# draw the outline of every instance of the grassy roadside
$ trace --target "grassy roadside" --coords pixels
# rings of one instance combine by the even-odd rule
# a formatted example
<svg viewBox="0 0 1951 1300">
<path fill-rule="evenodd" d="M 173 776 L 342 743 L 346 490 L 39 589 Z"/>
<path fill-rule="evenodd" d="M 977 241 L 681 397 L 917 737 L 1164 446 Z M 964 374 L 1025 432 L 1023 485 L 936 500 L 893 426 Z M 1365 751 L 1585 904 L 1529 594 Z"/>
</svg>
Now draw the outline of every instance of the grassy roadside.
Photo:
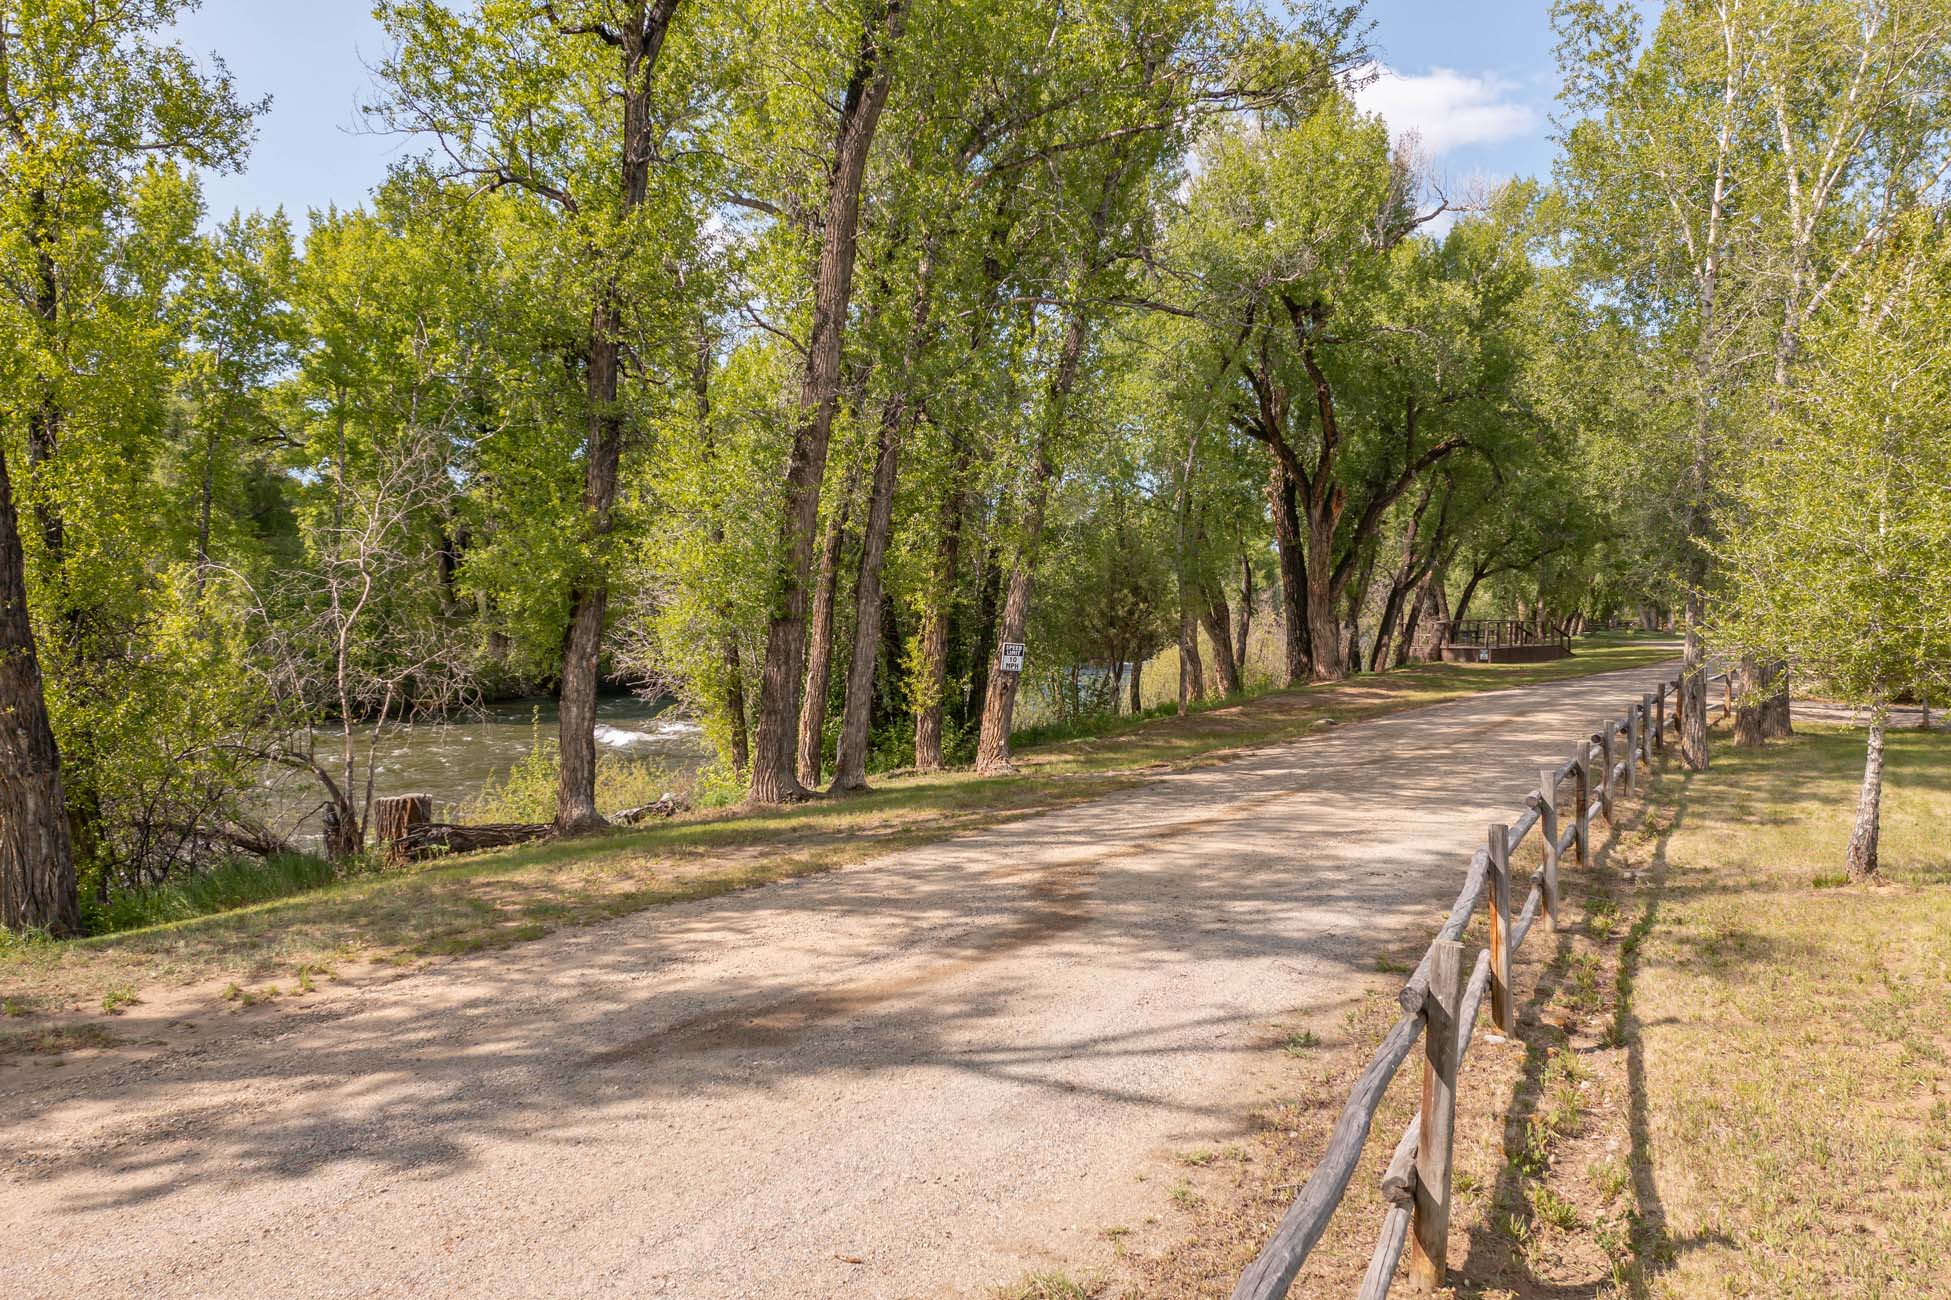
<svg viewBox="0 0 1951 1300">
<path fill-rule="evenodd" d="M 1758 751 L 1736 751 L 1720 733 L 1709 773 L 1685 774 L 1670 763 L 1604 844 L 1594 870 L 1566 872 L 1565 927 L 1526 944 L 1515 971 L 1522 997 L 1519 1041 L 1503 1045 L 1481 1024 L 1460 1084 L 1451 1257 L 1455 1296 L 1537 1299 L 1574 1295 L 1686 1300 L 1711 1297 L 1951 1297 L 1951 1046 L 1951 853 L 1939 829 L 1951 820 L 1951 736 L 1892 733 L 1882 831 L 1886 882 L 1858 890 L 1835 883 L 1862 763 L 1862 733 L 1807 726 L 1795 740 Z M 1395 969 L 1354 1008 L 1288 1040 L 1283 1099 L 1260 1109 L 1253 1138 L 1187 1174 L 1186 1187 L 1141 1234 L 1118 1234 L 1110 1266 L 1071 1282 L 1077 1297 L 1223 1297 L 1314 1164 L 1353 1076 L 1394 1018 Z M 1382 1212 L 1374 1178 L 1416 1103 L 1414 1070 L 1404 1070 L 1387 1096 L 1348 1199 L 1296 1284 L 1295 1296 L 1351 1294 L 1360 1280 Z M 1411 954 L 1388 954 L 1377 965 L 1403 967 Z"/>
<path fill-rule="evenodd" d="M 1429 665 L 1321 687 L 1271 692 L 1171 717 L 1108 728 L 1104 734 L 1027 749 L 1016 776 L 980 781 L 965 772 L 885 781 L 871 794 L 780 809 L 730 809 L 588 840 L 536 845 L 346 880 L 323 888 L 206 917 L 65 943 L 0 941 L 0 1046 L 56 1048 L 45 1017 L 84 1014 L 99 1023 L 157 988 L 209 983 L 235 985 L 235 1001 L 303 989 L 354 961 L 409 962 L 525 942 L 560 928 L 844 866 L 886 852 L 1101 796 L 1160 770 L 1206 763 L 1239 748 L 1295 738 L 1315 729 L 1478 693 L 1651 664 L 1671 655 L 1667 647 L 1628 638 L 1583 643 L 1576 658 L 1543 665 Z"/>
</svg>

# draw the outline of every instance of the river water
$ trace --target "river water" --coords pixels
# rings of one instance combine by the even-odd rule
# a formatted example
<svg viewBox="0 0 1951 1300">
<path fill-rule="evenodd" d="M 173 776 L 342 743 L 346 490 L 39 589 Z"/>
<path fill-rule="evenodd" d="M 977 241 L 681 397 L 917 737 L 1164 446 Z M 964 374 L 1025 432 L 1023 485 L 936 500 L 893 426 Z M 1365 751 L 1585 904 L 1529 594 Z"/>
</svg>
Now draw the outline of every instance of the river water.
<svg viewBox="0 0 1951 1300">
<path fill-rule="evenodd" d="M 451 719 L 389 729 L 375 753 L 375 798 L 416 792 L 432 795 L 437 818 L 451 814 L 454 805 L 476 796 L 490 778 L 500 780 L 540 741 L 555 740 L 559 713 L 554 698 L 506 700 Z M 600 754 L 649 759 L 675 771 L 694 771 L 708 762 L 712 753 L 699 725 L 676 712 L 668 700 L 649 702 L 627 694 L 599 697 L 595 733 Z M 319 836 L 317 783 L 309 775 L 278 770 L 261 791 L 260 808 L 270 821 L 300 843 Z M 319 752 L 328 769 L 338 776 L 336 738 L 320 736 Z M 357 755 L 362 775 L 369 733 L 360 733 Z"/>
</svg>

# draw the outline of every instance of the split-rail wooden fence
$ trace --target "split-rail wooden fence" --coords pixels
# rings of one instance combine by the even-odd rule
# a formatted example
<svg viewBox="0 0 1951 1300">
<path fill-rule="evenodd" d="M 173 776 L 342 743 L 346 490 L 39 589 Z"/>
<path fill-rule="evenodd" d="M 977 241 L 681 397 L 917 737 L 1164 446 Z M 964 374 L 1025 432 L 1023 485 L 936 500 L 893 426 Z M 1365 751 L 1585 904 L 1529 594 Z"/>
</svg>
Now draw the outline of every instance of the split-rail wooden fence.
<svg viewBox="0 0 1951 1300">
<path fill-rule="evenodd" d="M 1725 673 L 1664 680 L 1620 716 L 1574 746 L 1570 759 L 1542 773 L 1516 822 L 1491 825 L 1485 847 L 1476 850 L 1451 913 L 1398 997 L 1403 1013 L 1362 1071 L 1331 1133 L 1325 1152 L 1266 1245 L 1235 1286 L 1232 1300 L 1280 1300 L 1322 1235 L 1352 1181 L 1382 1096 L 1419 1041 L 1425 1045 L 1421 1105 L 1397 1143 L 1380 1181 L 1387 1210 L 1358 1298 L 1376 1300 L 1388 1294 L 1405 1248 L 1410 1252 L 1409 1276 L 1414 1290 L 1431 1292 L 1444 1284 L 1451 1205 L 1451 1158 L 1458 1072 L 1487 992 L 1494 1025 L 1507 1037 L 1515 1034 L 1517 1017 L 1510 962 L 1531 931 L 1541 907 L 1554 931 L 1559 917 L 1559 866 L 1568 854 L 1581 868 L 1591 865 L 1591 822 L 1598 816 L 1611 826 L 1618 797 L 1637 793 L 1642 766 L 1651 771 L 1688 706 L 1707 714 L 1709 683 L 1723 681 L 1722 716 L 1734 710 L 1733 691 Z M 1513 914 L 1512 855 L 1534 830 L 1541 831 L 1542 861 L 1518 910 Z M 1460 938 L 1484 898 L 1489 910 L 1488 941 L 1466 977 Z M 1570 815 L 1560 818 L 1560 791 L 1570 783 Z"/>
</svg>

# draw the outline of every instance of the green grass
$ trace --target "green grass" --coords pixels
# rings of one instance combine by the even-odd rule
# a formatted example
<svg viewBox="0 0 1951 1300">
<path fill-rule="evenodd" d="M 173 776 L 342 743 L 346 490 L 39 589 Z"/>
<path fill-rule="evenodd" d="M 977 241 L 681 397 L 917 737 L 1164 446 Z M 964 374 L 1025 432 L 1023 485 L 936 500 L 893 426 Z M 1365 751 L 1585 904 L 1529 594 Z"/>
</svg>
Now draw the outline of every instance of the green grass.
<svg viewBox="0 0 1951 1300">
<path fill-rule="evenodd" d="M 1211 763 L 1240 748 L 1302 737 L 1321 728 L 1479 693 L 1660 662 L 1671 653 L 1661 644 L 1586 646 L 1576 658 L 1540 665 L 1431 665 L 1219 703 L 1190 715 L 1120 720 L 1103 735 L 1019 750 L 1017 774 L 983 780 L 966 771 L 881 780 L 871 793 L 777 808 L 715 810 L 596 838 L 536 844 L 394 870 L 335 873 L 313 859 L 289 860 L 263 872 L 222 872 L 112 905 L 111 932 L 65 943 L 0 935 L 0 994 L 30 1008 L 89 1007 L 115 986 L 202 982 L 251 986 L 359 958 L 401 964 L 525 943 L 559 929 L 841 867 L 881 854 L 1099 797 L 1142 780 L 1147 771 Z"/>
<path fill-rule="evenodd" d="M 91 903 L 86 910 L 86 924 L 92 934 L 106 934 L 192 919 L 315 890 L 364 869 L 363 863 L 342 871 L 317 856 L 293 853 L 265 859 L 235 859 L 157 887 L 116 892 L 106 903 Z"/>
<path fill-rule="evenodd" d="M 1951 737 L 1896 731 L 1888 740 L 1882 841 L 1885 881 L 1867 886 L 1836 885 L 1863 762 L 1862 733 L 1804 726 L 1795 740 L 1756 751 L 1717 746 L 1708 773 L 1664 775 L 1652 788 L 1650 806 L 1673 809 L 1669 825 L 1643 850 L 1658 890 L 1642 917 L 1624 1036 L 1639 1065 L 1632 1146 L 1638 1186 L 1658 1190 L 1638 1208 L 1646 1223 L 1636 1243 L 1633 1294 L 1680 1299 L 1731 1296 L 1951 1296 L 1951 1002 L 1951 856 L 1943 831 L 1951 821 Z"/>
</svg>

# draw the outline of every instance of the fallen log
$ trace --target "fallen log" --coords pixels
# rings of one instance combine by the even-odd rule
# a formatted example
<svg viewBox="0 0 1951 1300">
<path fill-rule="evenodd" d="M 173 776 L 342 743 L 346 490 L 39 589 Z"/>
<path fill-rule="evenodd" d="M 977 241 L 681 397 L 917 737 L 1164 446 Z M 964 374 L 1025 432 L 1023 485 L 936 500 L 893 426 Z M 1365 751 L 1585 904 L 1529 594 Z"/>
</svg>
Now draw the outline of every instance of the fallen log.
<svg viewBox="0 0 1951 1300">
<path fill-rule="evenodd" d="M 653 803 L 620 811 L 613 819 L 620 824 L 633 825 L 652 818 L 667 819 L 681 812 L 690 810 L 688 803 L 679 797 L 668 793 Z"/>
<path fill-rule="evenodd" d="M 552 837 L 556 830 L 552 823 L 511 823 L 468 825 L 426 822 L 413 827 L 401 841 L 400 850 L 403 856 L 416 859 L 443 853 L 456 854 L 535 841 Z"/>
</svg>

